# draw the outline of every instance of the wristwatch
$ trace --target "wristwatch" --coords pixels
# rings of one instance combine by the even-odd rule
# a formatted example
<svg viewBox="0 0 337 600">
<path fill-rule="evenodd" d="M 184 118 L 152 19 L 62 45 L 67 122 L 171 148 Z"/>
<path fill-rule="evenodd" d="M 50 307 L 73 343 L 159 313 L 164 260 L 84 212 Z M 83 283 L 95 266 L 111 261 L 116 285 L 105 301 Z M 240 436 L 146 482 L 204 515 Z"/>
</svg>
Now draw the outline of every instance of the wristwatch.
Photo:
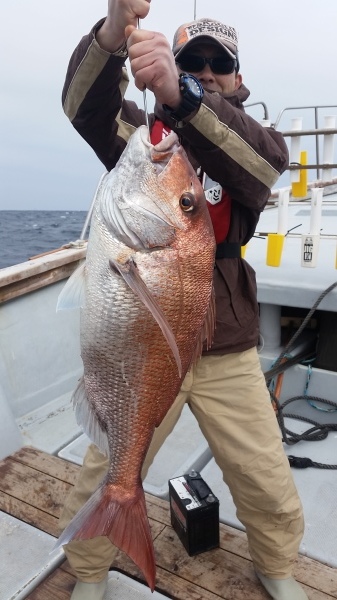
<svg viewBox="0 0 337 600">
<path fill-rule="evenodd" d="M 171 109 L 168 105 L 164 104 L 163 107 L 166 112 L 169 113 L 170 117 L 176 121 L 177 123 L 183 120 L 193 112 L 199 108 L 203 97 L 204 91 L 202 86 L 198 79 L 189 74 L 181 73 L 179 76 L 179 87 L 182 98 L 180 105 L 175 110 Z"/>
</svg>

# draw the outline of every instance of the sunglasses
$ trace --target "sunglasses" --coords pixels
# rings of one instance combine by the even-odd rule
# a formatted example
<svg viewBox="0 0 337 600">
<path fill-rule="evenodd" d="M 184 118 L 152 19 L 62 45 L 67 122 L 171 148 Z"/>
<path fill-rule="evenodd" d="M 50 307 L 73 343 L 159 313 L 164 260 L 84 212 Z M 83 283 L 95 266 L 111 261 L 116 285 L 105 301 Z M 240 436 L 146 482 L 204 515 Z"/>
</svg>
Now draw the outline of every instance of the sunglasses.
<svg viewBox="0 0 337 600">
<path fill-rule="evenodd" d="M 228 59 L 223 57 L 207 58 L 197 55 L 187 54 L 181 57 L 176 61 L 180 68 L 184 71 L 195 73 L 201 72 L 205 67 L 208 64 L 213 73 L 221 75 L 227 74 L 231 74 L 237 67 L 237 60 L 233 59 Z"/>
</svg>

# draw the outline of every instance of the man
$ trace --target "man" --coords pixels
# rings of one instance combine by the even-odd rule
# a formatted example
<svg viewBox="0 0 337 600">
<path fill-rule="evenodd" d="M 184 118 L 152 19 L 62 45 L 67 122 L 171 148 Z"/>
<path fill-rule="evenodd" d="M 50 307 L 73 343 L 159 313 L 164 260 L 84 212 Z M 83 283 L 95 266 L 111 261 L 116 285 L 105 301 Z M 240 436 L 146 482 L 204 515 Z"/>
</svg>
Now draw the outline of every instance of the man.
<svg viewBox="0 0 337 600">
<path fill-rule="evenodd" d="M 123 64 L 128 54 L 136 86 L 153 92 L 156 99 L 154 114 L 148 115 L 153 143 L 157 141 L 172 128 L 177 132 L 190 160 L 203 182 L 217 242 L 217 254 L 214 272 L 217 320 L 213 344 L 186 376 L 176 401 L 155 434 L 143 470 L 144 476 L 156 453 L 174 426 L 186 401 L 196 417 L 233 496 L 239 518 L 246 528 L 250 550 L 257 576 L 274 600 L 304 600 L 308 597 L 291 575 L 303 532 L 302 508 L 296 491 L 256 351 L 258 339 L 258 311 L 254 270 L 241 257 L 239 249 L 249 241 L 274 184 L 287 165 L 287 150 L 281 135 L 272 129 L 263 128 L 244 112 L 242 104 L 249 95 L 239 71 L 238 44 L 235 30 L 211 19 L 202 19 L 179 27 L 173 42 L 173 54 L 167 40 L 162 34 L 137 28 L 137 19 L 146 17 L 150 7 L 149 0 L 109 0 L 107 18 L 99 22 L 81 41 L 70 61 L 63 94 L 64 110 L 76 129 L 91 146 L 108 170 L 114 167 L 134 129 L 145 123 L 145 114 L 135 103 L 124 99 L 128 78 Z M 115 550 L 106 537 L 70 542 L 64 549 L 78 578 L 71 600 L 98 600 L 103 598 L 109 569 Z M 106 472 L 107 460 L 91 445 L 86 456 L 77 485 L 66 503 L 61 523 L 63 527 L 91 494 Z"/>
</svg>

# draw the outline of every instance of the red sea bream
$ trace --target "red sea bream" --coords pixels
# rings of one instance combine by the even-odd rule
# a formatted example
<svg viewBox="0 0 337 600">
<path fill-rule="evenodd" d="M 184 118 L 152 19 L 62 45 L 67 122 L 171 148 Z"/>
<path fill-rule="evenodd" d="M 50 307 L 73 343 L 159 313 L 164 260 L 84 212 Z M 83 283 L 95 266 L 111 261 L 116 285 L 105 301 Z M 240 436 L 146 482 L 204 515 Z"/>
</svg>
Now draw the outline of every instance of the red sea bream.
<svg viewBox="0 0 337 600">
<path fill-rule="evenodd" d="M 162 421 L 177 395 L 183 378 L 191 365 L 200 355 L 204 340 L 211 341 L 214 325 L 214 300 L 212 283 L 215 247 L 213 230 L 201 185 L 174 132 L 154 147 L 148 140 L 148 129 L 143 126 L 135 131 L 115 168 L 102 179 L 96 197 L 85 264 L 70 278 L 59 299 L 60 308 L 70 307 L 78 300 L 81 305 L 81 354 L 85 373 L 73 397 L 78 421 L 89 436 L 110 459 L 110 467 L 101 485 L 60 536 L 59 544 L 65 544 L 72 539 L 85 539 L 101 535 L 107 535 L 111 542 L 127 553 L 140 568 L 153 591 L 155 583 L 155 565 L 153 545 L 147 517 L 141 478 L 142 465 L 155 429 Z"/>
</svg>

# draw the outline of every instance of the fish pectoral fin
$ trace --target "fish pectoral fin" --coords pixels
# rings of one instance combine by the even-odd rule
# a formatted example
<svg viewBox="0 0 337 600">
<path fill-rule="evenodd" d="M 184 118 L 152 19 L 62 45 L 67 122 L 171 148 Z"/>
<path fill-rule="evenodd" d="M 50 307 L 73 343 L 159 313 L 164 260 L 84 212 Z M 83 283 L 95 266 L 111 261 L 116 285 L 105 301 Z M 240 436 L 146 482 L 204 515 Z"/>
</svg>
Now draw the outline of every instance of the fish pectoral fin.
<svg viewBox="0 0 337 600">
<path fill-rule="evenodd" d="M 167 320 L 165 315 L 157 301 L 152 295 L 139 273 L 138 269 L 135 263 L 132 259 L 128 259 L 125 263 L 121 263 L 115 260 L 110 259 L 109 263 L 111 268 L 114 273 L 118 272 L 123 278 L 126 283 L 138 297 L 144 305 L 150 312 L 158 324 L 168 344 L 171 349 L 178 368 L 179 376 L 182 376 L 182 367 L 178 347 L 176 343 L 175 337 L 170 325 Z"/>
<path fill-rule="evenodd" d="M 56 311 L 73 309 L 85 306 L 84 305 L 85 295 L 85 267 L 86 261 L 83 262 L 72 274 L 63 288 L 58 297 Z"/>
</svg>

